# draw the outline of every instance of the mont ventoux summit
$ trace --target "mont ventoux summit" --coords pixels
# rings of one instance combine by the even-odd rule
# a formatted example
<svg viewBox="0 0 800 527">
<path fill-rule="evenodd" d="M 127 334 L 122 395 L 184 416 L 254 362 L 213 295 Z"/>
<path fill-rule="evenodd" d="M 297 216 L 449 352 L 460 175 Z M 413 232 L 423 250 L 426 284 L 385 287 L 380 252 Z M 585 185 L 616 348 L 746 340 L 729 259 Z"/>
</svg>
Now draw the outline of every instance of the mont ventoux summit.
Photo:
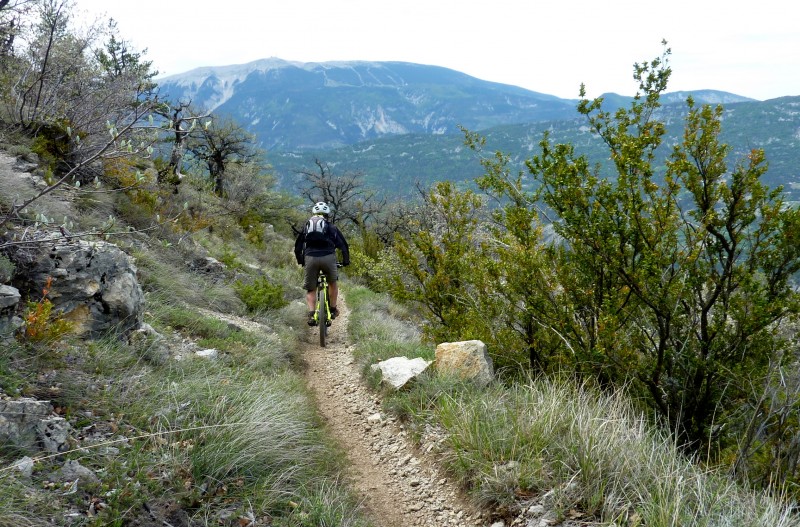
<svg viewBox="0 0 800 527">
<path fill-rule="evenodd" d="M 201 68 L 159 79 L 161 98 L 188 101 L 196 108 L 231 117 L 255 136 L 282 184 L 290 187 L 300 170 L 311 168 L 316 158 L 335 168 L 336 173 L 355 172 L 363 174 L 367 183 L 392 194 L 406 192 L 417 182 L 428 184 L 436 180 L 471 181 L 483 173 L 476 156 L 464 146 L 460 126 L 486 136 L 488 151 L 500 150 L 511 155 L 513 161 L 520 164 L 536 153 L 543 132 L 548 129 L 554 142 L 570 142 L 593 162 L 604 162 L 608 156 L 598 139 L 588 132 L 586 119 L 576 112 L 577 100 L 564 99 L 514 86 L 482 80 L 447 68 L 402 62 L 369 62 L 363 61 L 304 63 L 271 58 L 240 65 Z M 661 119 L 667 123 L 669 136 L 658 152 L 664 158 L 681 135 L 687 97 L 691 95 L 698 104 L 724 105 L 722 140 L 731 146 L 730 166 L 753 148 L 764 148 L 770 168 L 763 180 L 772 187 L 782 184 L 789 200 L 800 202 L 800 96 L 789 96 L 763 101 L 715 90 L 664 93 Z M 632 97 L 604 93 L 604 109 L 612 110 L 629 104 Z"/>
</svg>

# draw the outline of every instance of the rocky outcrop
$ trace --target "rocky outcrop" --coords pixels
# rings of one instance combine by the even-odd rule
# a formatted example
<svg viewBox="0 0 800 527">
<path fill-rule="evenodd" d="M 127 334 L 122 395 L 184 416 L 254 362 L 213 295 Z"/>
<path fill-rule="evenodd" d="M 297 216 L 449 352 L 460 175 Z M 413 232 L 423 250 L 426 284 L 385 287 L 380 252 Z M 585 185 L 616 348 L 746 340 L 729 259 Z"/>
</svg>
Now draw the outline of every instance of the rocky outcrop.
<svg viewBox="0 0 800 527">
<path fill-rule="evenodd" d="M 69 449 L 69 434 L 70 428 L 69 424 L 63 417 L 53 416 L 40 420 L 36 426 L 37 435 L 44 451 L 53 454 L 62 453 Z"/>
<path fill-rule="evenodd" d="M 15 315 L 18 304 L 21 298 L 20 292 L 14 287 L 7 285 L 0 285 L 0 342 L 7 338 L 13 338 L 13 334 L 23 323 L 21 319 Z"/>
<path fill-rule="evenodd" d="M 186 263 L 190 269 L 195 272 L 206 275 L 213 279 L 223 279 L 227 268 L 225 264 L 214 258 L 209 256 L 200 256 L 189 262 Z"/>
<path fill-rule="evenodd" d="M 68 450 L 69 426 L 63 418 L 52 415 L 53 407 L 49 402 L 26 398 L 16 400 L 6 400 L 0 399 L 0 443 L 11 445 L 21 450 L 32 453 L 36 453 L 42 450 L 51 453 L 59 453 Z"/>
<path fill-rule="evenodd" d="M 27 480 L 31 478 L 33 471 L 34 461 L 30 456 L 25 456 L 14 462 L 10 467 L 13 474 L 17 475 Z"/>
<path fill-rule="evenodd" d="M 113 329 L 123 334 L 141 326 L 144 297 L 136 276 L 136 270 L 133 259 L 112 243 L 76 240 L 53 242 L 28 265 L 20 288 L 34 299 L 40 298 L 44 289 L 51 283 L 48 296 L 57 311 L 74 324 L 74 331 L 79 335 L 96 336 Z"/>
<path fill-rule="evenodd" d="M 482 341 L 476 340 L 458 342 L 442 343 L 437 346 L 435 353 L 435 366 L 438 371 L 444 374 L 457 376 L 462 379 L 471 380 L 483 386 L 488 384 L 494 379 L 494 372 L 492 359 L 488 354 L 486 345 Z"/>
<path fill-rule="evenodd" d="M 14 308 L 18 303 L 20 299 L 20 293 L 16 288 L 6 285 L 0 285 L 0 314 L 10 308 Z"/>
<path fill-rule="evenodd" d="M 409 381 L 417 376 L 427 369 L 431 362 L 419 357 L 414 359 L 409 359 L 406 357 L 403 356 L 399 357 L 394 357 L 370 366 L 372 371 L 380 371 L 382 375 L 381 383 L 398 390 L 405 386 Z"/>
</svg>

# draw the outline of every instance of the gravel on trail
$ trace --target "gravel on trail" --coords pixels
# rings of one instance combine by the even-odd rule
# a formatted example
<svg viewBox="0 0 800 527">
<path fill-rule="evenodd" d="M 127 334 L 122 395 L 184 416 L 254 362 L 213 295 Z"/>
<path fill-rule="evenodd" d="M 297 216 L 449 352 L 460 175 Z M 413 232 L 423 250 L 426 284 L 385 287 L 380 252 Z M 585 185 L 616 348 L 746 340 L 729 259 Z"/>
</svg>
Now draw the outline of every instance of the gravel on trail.
<svg viewBox="0 0 800 527">
<path fill-rule="evenodd" d="M 340 314 L 329 330 L 327 347 L 319 347 L 317 327 L 310 328 L 303 349 L 303 358 L 307 365 L 306 378 L 330 434 L 348 456 L 352 484 L 372 522 L 379 527 L 476 527 L 489 525 L 488 521 L 464 500 L 451 480 L 436 465 L 434 443 L 415 445 L 402 424 L 382 411 L 380 397 L 369 389 L 362 379 L 346 333 L 348 312 L 344 299 L 340 297 Z"/>
</svg>

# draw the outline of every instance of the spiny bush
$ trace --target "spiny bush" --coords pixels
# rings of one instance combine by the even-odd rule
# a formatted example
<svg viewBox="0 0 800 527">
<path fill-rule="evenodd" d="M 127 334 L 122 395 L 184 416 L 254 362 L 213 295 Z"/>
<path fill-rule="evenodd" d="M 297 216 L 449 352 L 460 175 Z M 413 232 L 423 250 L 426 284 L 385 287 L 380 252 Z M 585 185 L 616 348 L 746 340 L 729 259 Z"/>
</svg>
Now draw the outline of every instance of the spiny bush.
<svg viewBox="0 0 800 527">
<path fill-rule="evenodd" d="M 273 284 L 265 277 L 261 276 L 256 278 L 251 282 L 247 283 L 240 280 L 234 283 L 234 289 L 239 297 L 245 304 L 250 311 L 257 311 L 278 309 L 284 306 L 288 303 L 284 298 L 283 286 L 280 284 Z"/>
</svg>

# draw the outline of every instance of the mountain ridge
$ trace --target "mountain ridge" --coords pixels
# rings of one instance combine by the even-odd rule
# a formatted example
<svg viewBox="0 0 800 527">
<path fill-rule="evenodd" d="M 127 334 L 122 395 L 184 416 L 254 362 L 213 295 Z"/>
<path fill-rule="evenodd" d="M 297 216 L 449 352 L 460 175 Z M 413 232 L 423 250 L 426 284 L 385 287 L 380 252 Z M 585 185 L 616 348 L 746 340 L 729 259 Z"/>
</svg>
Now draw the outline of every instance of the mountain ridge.
<svg viewBox="0 0 800 527">
<path fill-rule="evenodd" d="M 203 85 L 209 77 L 213 76 L 223 81 L 225 86 L 233 86 L 239 83 L 252 73 L 291 68 L 296 68 L 311 72 L 337 69 L 351 69 L 357 66 L 369 66 L 398 65 L 426 68 L 432 71 L 437 70 L 454 73 L 466 79 L 473 79 L 479 82 L 492 84 L 531 93 L 553 100 L 577 101 L 577 99 L 563 99 L 556 96 L 526 89 L 518 86 L 480 79 L 445 67 L 420 64 L 402 61 L 372 61 L 358 60 L 340 61 L 306 62 L 285 60 L 277 57 L 270 57 L 245 63 L 221 66 L 205 66 L 191 69 L 185 72 L 160 77 L 156 80 L 161 84 L 173 84 L 186 87 Z M 336 80 L 331 80 L 330 87 L 334 87 L 338 84 Z M 360 84 L 361 88 L 372 83 Z M 217 107 L 207 107 L 207 109 L 213 110 Z M 224 103 L 226 99 L 217 104 Z M 360 87 L 352 84 L 349 86 Z"/>
<path fill-rule="evenodd" d="M 299 63 L 272 58 L 241 65 L 201 68 L 159 80 L 161 95 L 168 99 L 189 100 L 199 108 L 229 115 L 257 136 L 262 148 L 274 150 L 333 148 L 381 137 L 411 133 L 442 134 L 457 134 L 461 125 L 479 130 L 503 124 L 564 118 L 572 113 L 575 102 L 513 86 L 485 81 L 447 68 L 403 62 L 378 62 L 360 61 L 317 63 Z"/>
<path fill-rule="evenodd" d="M 229 116 L 254 135 L 283 185 L 293 185 L 293 175 L 320 159 L 339 169 L 363 172 L 376 186 L 407 187 L 411 182 L 441 179 L 466 180 L 481 169 L 463 148 L 461 127 L 486 134 L 497 148 L 521 156 L 533 152 L 545 129 L 558 130 L 560 142 L 583 142 L 596 162 L 603 159 L 576 110 L 578 99 L 564 99 L 515 86 L 482 80 L 448 68 L 404 62 L 344 61 L 302 63 L 272 57 L 243 64 L 200 68 L 159 79 L 161 94 L 167 98 L 191 101 L 194 106 Z M 677 142 L 688 96 L 698 104 L 725 105 L 724 137 L 732 142 L 732 152 L 740 156 L 754 146 L 763 147 L 772 161 L 769 182 L 785 185 L 798 194 L 800 176 L 793 167 L 800 166 L 800 117 L 795 110 L 800 97 L 786 97 L 761 101 L 718 90 L 705 89 L 662 93 L 662 114 L 670 120 L 671 134 L 665 144 Z M 630 105 L 633 97 L 610 93 L 603 94 L 604 110 L 611 112 Z"/>
<path fill-rule="evenodd" d="M 478 131 L 505 125 L 562 120 L 574 118 L 578 99 L 566 99 L 512 85 L 483 80 L 449 68 L 396 61 L 385 62 L 363 61 L 300 62 L 271 57 L 242 64 L 203 67 L 159 79 L 160 95 L 167 99 L 189 101 L 199 109 L 229 115 L 256 136 L 262 148 L 281 151 L 332 149 L 380 138 L 418 133 L 433 135 L 460 134 L 461 127 Z M 663 94 L 663 104 L 682 103 L 691 94 L 699 103 L 728 104 L 754 101 L 746 97 L 715 90 L 700 90 L 692 92 L 685 91 Z M 632 97 L 609 93 L 603 95 L 607 108 L 612 110 L 630 104 Z"/>
</svg>

